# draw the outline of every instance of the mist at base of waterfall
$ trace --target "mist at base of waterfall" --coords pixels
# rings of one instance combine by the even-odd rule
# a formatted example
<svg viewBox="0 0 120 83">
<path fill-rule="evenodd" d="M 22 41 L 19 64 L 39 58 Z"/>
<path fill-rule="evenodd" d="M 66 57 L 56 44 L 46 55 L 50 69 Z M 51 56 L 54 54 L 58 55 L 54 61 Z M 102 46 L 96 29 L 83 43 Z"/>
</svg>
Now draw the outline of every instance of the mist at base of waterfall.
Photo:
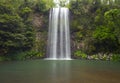
<svg viewBox="0 0 120 83">
<path fill-rule="evenodd" d="M 68 58 L 46 58 L 43 60 L 72 60 L 74 59 Z"/>
</svg>

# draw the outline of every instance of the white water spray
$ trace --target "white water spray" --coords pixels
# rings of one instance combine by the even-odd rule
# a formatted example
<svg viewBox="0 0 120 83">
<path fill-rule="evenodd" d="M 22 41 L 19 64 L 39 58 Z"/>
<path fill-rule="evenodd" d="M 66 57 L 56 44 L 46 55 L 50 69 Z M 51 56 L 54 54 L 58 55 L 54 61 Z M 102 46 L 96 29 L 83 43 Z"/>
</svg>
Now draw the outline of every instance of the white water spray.
<svg viewBox="0 0 120 83">
<path fill-rule="evenodd" d="M 47 59 L 56 60 L 70 60 L 71 58 L 70 43 L 70 38 L 69 23 L 69 9 L 64 7 L 60 7 L 60 1 L 58 0 L 54 0 L 55 4 L 56 4 L 56 8 L 52 8 L 50 11 L 49 22 L 49 33 L 48 42 Z M 67 4 L 68 4 L 69 0 L 66 2 L 64 3 Z"/>
</svg>

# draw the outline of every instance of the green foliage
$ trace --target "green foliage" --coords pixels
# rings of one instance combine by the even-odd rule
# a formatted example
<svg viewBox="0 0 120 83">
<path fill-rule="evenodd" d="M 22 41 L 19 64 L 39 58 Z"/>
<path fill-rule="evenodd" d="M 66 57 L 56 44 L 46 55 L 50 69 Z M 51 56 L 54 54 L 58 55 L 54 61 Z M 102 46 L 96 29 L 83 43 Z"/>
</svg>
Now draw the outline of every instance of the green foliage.
<svg viewBox="0 0 120 83">
<path fill-rule="evenodd" d="M 11 11 L 12 9 L 11 5 L 7 5 L 3 3 L 0 3 L 0 14 L 13 14 L 13 11 Z"/>
<path fill-rule="evenodd" d="M 113 61 L 120 61 L 120 54 L 114 54 L 111 59 Z"/>
<path fill-rule="evenodd" d="M 5 61 L 5 58 L 0 56 L 0 61 Z"/>
<path fill-rule="evenodd" d="M 41 12 L 39 13 L 45 14 L 49 12 L 49 9 L 53 7 L 54 5 L 53 0 L 38 0 L 36 3 L 36 5 L 34 7 L 35 12 Z"/>
<path fill-rule="evenodd" d="M 79 32 L 77 32 L 76 35 L 76 37 L 78 40 L 82 38 L 83 37 L 81 33 Z"/>
<path fill-rule="evenodd" d="M 44 38 L 39 40 L 37 44 L 36 43 L 35 35 L 37 31 L 35 33 L 35 28 L 33 28 L 33 22 L 32 24 L 34 13 L 40 13 L 46 17 L 45 15 L 47 12 L 47 14 L 49 13 L 49 9 L 54 5 L 53 2 L 53 0 L 19 0 L 0 0 L 0 53 L 1 61 L 3 60 L 7 60 L 7 57 L 10 60 L 22 60 L 34 58 L 38 58 L 43 57 L 44 54 L 45 56 L 45 46 L 46 44 Z M 41 19 L 46 21 L 43 23 L 47 23 L 46 18 Z M 38 50 L 36 51 L 28 51 L 32 49 L 35 50 Z M 35 46 L 41 46 L 36 49 Z M 47 25 L 46 26 L 42 25 L 42 26 L 46 27 Z M 40 11 L 37 11 L 38 10 Z"/>
<path fill-rule="evenodd" d="M 31 51 L 26 54 L 28 57 L 32 57 L 39 58 L 43 57 L 43 54 L 39 52 L 35 51 Z"/>
<path fill-rule="evenodd" d="M 39 52 L 33 50 L 29 50 L 27 51 L 20 51 L 8 56 L 9 59 L 14 60 L 22 60 L 33 59 L 37 59 L 45 57 Z"/>
<path fill-rule="evenodd" d="M 98 39 L 99 40 L 103 40 L 108 39 L 115 40 L 115 34 L 114 34 L 112 29 L 104 26 L 99 26 L 101 27 L 98 27 L 95 31 L 93 35 L 93 37 Z"/>
<path fill-rule="evenodd" d="M 77 50 L 81 50 L 85 52 L 86 54 L 91 55 L 97 54 L 102 52 L 103 53 L 119 53 L 120 47 L 120 12 L 119 7 L 120 9 L 119 3 L 118 5 L 117 0 L 113 3 L 112 0 L 110 0 L 110 4 L 109 5 L 107 4 L 108 2 L 109 1 L 105 0 L 102 2 L 99 0 L 71 0 L 70 4 L 71 18 L 71 25 L 72 41 L 73 43 L 72 47 L 74 50 L 72 51 L 74 55 L 74 51 Z M 106 59 L 106 58 L 107 57 L 103 58 Z"/>
<path fill-rule="evenodd" d="M 95 48 L 99 48 L 99 51 L 110 52 L 119 52 L 116 50 L 118 50 L 120 45 L 119 38 L 120 29 L 119 28 L 120 24 L 119 26 L 120 19 L 119 21 L 120 18 L 119 13 L 120 15 L 120 10 L 118 9 L 112 9 L 110 10 L 105 12 L 104 15 L 104 19 L 102 25 L 98 25 L 96 28 L 96 29 L 93 34 L 93 36 L 97 41 L 96 40 L 96 45 L 97 47 Z M 96 21 L 100 22 L 99 20 Z"/>
<path fill-rule="evenodd" d="M 108 27 L 112 28 L 113 32 L 118 40 L 120 44 L 120 9 L 112 9 L 112 10 L 105 12 L 105 16 L 104 14 L 107 26 L 110 26 Z"/>
<path fill-rule="evenodd" d="M 26 7 L 22 12 L 22 16 L 24 13 L 25 17 L 27 14 L 26 21 L 24 17 L 23 18 L 17 13 L 19 12 L 15 12 L 13 6 L 11 4 L 7 4 L 7 5 L 4 3 L 0 3 L 0 6 L 1 6 L 0 9 L 1 13 L 0 11 L 0 55 L 5 55 L 9 54 L 14 53 L 14 52 L 22 49 L 23 50 L 27 50 L 31 48 L 32 48 L 34 40 L 34 31 L 32 25 L 30 21 L 28 21 L 28 19 L 30 15 L 31 11 L 30 9 Z M 4 8 L 4 12 L 3 10 Z M 1 5 L 2 4 L 2 7 Z"/>
<path fill-rule="evenodd" d="M 0 49 L 4 48 L 11 49 L 11 48 L 14 49 L 21 47 L 25 46 L 21 43 L 23 42 L 25 38 L 23 34 L 21 33 L 23 33 L 22 28 L 23 28 L 23 24 L 21 18 L 17 15 L 13 15 L 15 16 L 5 14 L 4 15 L 0 15 L 0 26 L 1 24 L 0 29 L 0 36 L 1 40 L 0 44 L 1 48 Z"/>
<path fill-rule="evenodd" d="M 21 17 L 26 20 L 29 16 L 32 11 L 29 7 L 24 7 L 26 8 L 21 9 L 20 14 Z"/>
<path fill-rule="evenodd" d="M 105 17 L 107 21 L 115 21 L 115 23 L 119 22 L 120 20 L 117 18 L 120 18 L 120 9 L 112 9 L 112 10 L 105 12 Z"/>
<path fill-rule="evenodd" d="M 92 59 L 97 60 L 99 59 L 98 55 L 92 55 Z"/>
<path fill-rule="evenodd" d="M 87 55 L 83 52 L 79 50 L 75 52 L 74 55 L 75 57 L 79 57 L 83 59 L 86 59 L 87 57 Z"/>
<path fill-rule="evenodd" d="M 3 61 L 11 61 L 11 59 L 5 56 L 1 56 L 0 54 L 0 62 Z"/>
<path fill-rule="evenodd" d="M 52 0 L 0 0 L 0 56 L 0 60 L 11 60 L 6 57 L 13 57 L 10 59 L 20 60 L 24 60 L 28 58 L 29 59 L 37 57 L 42 57 L 44 56 L 46 51 L 47 32 L 48 16 L 50 15 L 48 15 L 50 8 L 55 6 L 55 5 Z M 104 0 L 102 4 L 100 1 L 102 0 L 71 0 L 69 5 L 67 5 L 70 9 L 71 15 L 70 13 L 71 23 L 70 22 L 71 30 L 71 36 L 72 46 L 74 57 L 87 58 L 86 54 L 91 55 L 93 55 L 99 53 L 115 53 L 119 54 L 120 46 L 120 5 L 119 7 L 120 1 L 116 0 L 115 3 L 112 3 L 112 0 L 110 0 L 110 4 L 108 5 L 108 0 Z M 34 29 L 32 21 L 36 18 L 32 18 L 36 15 L 40 16 L 40 20 L 41 26 L 37 26 L 38 29 L 35 30 L 36 26 Z M 36 32 L 40 37 L 35 39 Z M 113 61 L 117 57 L 119 56 L 118 55 L 114 56 L 113 57 Z M 104 56 L 101 58 L 106 59 L 107 57 L 108 56 Z M 31 49 L 35 50 L 37 51 L 30 51 Z M 64 6 L 63 2 L 61 6 Z M 95 57 L 99 58 L 97 55 Z"/>
</svg>

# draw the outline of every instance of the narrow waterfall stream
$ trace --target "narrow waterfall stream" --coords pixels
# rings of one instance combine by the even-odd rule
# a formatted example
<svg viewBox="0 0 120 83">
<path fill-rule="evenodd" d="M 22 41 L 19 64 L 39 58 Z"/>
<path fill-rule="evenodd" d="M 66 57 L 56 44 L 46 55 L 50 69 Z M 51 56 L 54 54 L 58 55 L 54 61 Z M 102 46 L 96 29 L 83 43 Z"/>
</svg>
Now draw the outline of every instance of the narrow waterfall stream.
<svg viewBox="0 0 120 83">
<path fill-rule="evenodd" d="M 48 59 L 57 60 L 70 60 L 71 58 L 70 43 L 70 37 L 69 22 L 69 9 L 64 7 L 60 7 L 57 3 L 56 5 L 58 7 L 53 8 L 50 10 L 49 23 L 49 32 L 48 36 L 49 34 L 48 41 L 48 48 L 47 57 Z"/>
</svg>

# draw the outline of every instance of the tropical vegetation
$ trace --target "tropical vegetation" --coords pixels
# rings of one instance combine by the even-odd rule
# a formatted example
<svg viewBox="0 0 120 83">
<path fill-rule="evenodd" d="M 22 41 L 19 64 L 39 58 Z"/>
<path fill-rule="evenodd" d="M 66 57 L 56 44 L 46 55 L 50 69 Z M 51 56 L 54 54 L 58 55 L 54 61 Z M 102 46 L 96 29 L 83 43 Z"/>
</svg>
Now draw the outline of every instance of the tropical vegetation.
<svg viewBox="0 0 120 83">
<path fill-rule="evenodd" d="M 71 41 L 72 57 L 75 58 L 90 59 L 109 60 L 116 61 L 120 61 L 120 0 L 71 0 L 69 5 L 66 6 L 70 9 L 70 21 Z M 47 42 L 47 38 L 49 19 L 49 11 L 54 5 L 53 0 L 0 0 L 0 61 L 9 60 L 19 60 L 32 59 L 43 58 L 46 56 Z"/>
</svg>

